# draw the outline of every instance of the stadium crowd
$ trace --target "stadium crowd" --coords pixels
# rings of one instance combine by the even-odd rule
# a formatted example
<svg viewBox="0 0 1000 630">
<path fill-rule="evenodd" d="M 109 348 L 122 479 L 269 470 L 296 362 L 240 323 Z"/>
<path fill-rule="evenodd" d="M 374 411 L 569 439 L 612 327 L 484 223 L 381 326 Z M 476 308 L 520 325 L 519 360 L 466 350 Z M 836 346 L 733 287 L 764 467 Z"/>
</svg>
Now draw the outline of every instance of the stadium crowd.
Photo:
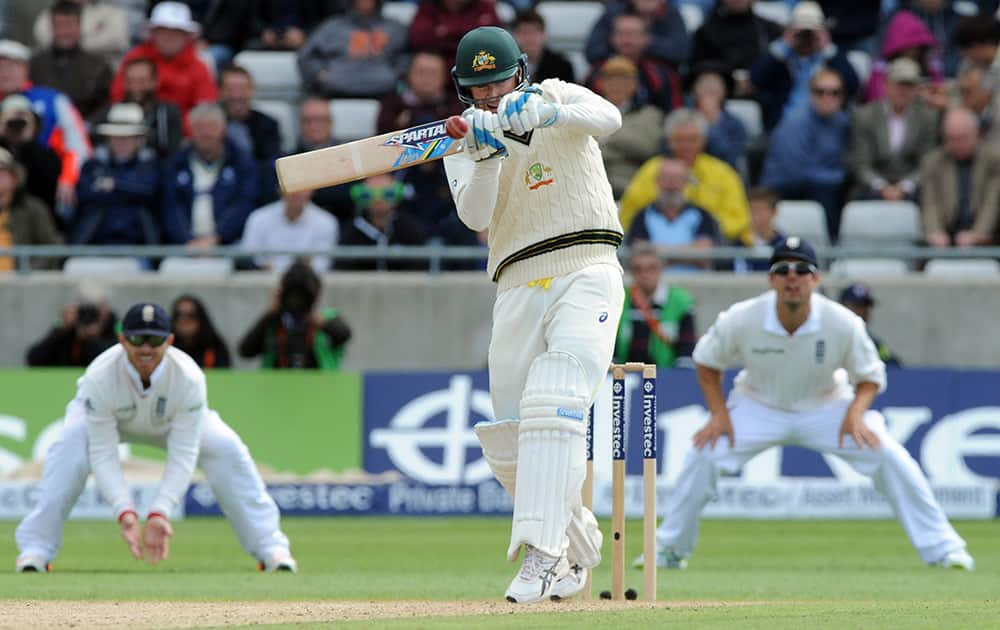
<svg viewBox="0 0 1000 630">
<path fill-rule="evenodd" d="M 272 165 L 286 145 L 302 151 L 336 144 L 331 99 L 379 98 L 378 133 L 434 120 L 462 111 L 449 78 L 457 39 L 477 25 L 506 25 L 528 57 L 533 81 L 556 78 L 584 83 L 620 108 L 624 122 L 620 132 L 600 140 L 628 243 L 651 242 L 668 262 L 673 249 L 767 245 L 782 236 L 773 223 L 778 199 L 812 200 L 822 207 L 830 242 L 837 242 L 843 205 L 850 200 L 911 200 L 919 205 L 924 242 L 936 246 L 970 247 L 1000 242 L 1000 124 L 994 125 L 1000 70 L 997 0 L 786 1 L 787 24 L 768 21 L 750 0 L 632 0 L 609 2 L 581 46 L 587 70 L 546 46 L 546 23 L 529 0 L 508 3 L 518 11 L 507 25 L 491 0 L 421 0 L 409 25 L 387 17 L 379 0 L 193 0 L 174 2 L 60 0 L 56 2 L 5 2 L 0 57 L 0 245 L 68 243 L 110 245 L 183 244 L 195 252 L 219 245 L 242 245 L 251 250 L 330 250 L 341 245 L 425 244 L 485 245 L 488 234 L 471 232 L 458 222 L 440 162 L 306 194 L 280 196 Z M 240 51 L 253 49 L 295 51 L 305 93 L 298 101 L 298 138 L 284 138 L 277 120 L 255 108 L 254 74 L 233 60 Z M 420 269 L 422 260 L 336 260 L 335 269 Z M 733 99 L 759 107 L 763 129 L 757 134 L 727 103 Z M 295 261 L 290 257 L 257 255 L 242 266 L 286 271 Z M 726 266 L 739 271 L 760 269 L 750 254 Z M 332 262 L 313 259 L 312 270 L 326 272 Z M 0 257 L 0 271 L 13 269 L 14 260 Z M 699 271 L 713 266 L 688 264 L 676 270 Z M 38 258 L 40 268 L 59 263 Z M 694 8 L 701 20 L 686 19 Z"/>
</svg>

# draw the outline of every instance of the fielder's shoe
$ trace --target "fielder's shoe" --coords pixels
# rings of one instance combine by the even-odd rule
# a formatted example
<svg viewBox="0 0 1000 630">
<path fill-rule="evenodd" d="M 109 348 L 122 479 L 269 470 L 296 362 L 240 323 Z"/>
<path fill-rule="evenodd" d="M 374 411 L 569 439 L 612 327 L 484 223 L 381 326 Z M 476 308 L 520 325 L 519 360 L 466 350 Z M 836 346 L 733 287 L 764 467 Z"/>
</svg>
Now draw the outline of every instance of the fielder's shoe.
<svg viewBox="0 0 1000 630">
<path fill-rule="evenodd" d="M 658 568 L 677 569 L 686 569 L 688 565 L 687 559 L 677 554 L 670 548 L 659 548 L 656 554 L 656 565 Z M 641 569 L 645 563 L 644 557 L 641 553 L 633 562 L 633 567 Z"/>
<path fill-rule="evenodd" d="M 265 572 L 286 572 L 297 573 L 297 562 L 288 551 L 281 551 L 273 552 L 266 557 L 266 559 L 259 562 L 259 570 Z"/>
<path fill-rule="evenodd" d="M 51 571 L 51 564 L 38 556 L 22 556 L 17 558 L 16 563 L 16 571 L 20 573 L 26 573 L 30 572 L 37 573 L 47 573 Z"/>
<path fill-rule="evenodd" d="M 967 552 L 965 548 L 960 548 L 947 553 L 944 557 L 933 565 L 936 566 L 946 568 L 962 569 L 966 571 L 973 571 L 975 566 L 975 562 L 972 556 Z"/>
<path fill-rule="evenodd" d="M 554 583 L 568 574 L 570 570 L 565 554 L 558 557 L 546 554 L 527 544 L 522 566 L 518 574 L 512 581 L 506 592 L 506 599 L 513 603 L 531 603 L 549 599 Z"/>
<path fill-rule="evenodd" d="M 589 570 L 578 565 L 574 564 L 570 568 L 569 572 L 555 581 L 550 592 L 550 598 L 554 601 L 571 598 L 579 594 L 585 586 Z"/>
</svg>

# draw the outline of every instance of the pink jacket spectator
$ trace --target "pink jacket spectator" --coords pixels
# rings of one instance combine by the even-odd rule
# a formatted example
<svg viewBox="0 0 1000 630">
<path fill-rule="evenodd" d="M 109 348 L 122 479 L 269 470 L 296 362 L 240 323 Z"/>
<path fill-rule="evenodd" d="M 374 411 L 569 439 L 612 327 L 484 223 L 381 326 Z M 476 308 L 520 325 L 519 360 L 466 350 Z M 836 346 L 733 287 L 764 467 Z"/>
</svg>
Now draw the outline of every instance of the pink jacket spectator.
<svg viewBox="0 0 1000 630">
<path fill-rule="evenodd" d="M 875 101 L 883 97 L 888 64 L 895 58 L 903 54 L 906 49 L 923 49 L 918 56 L 910 56 L 920 64 L 924 75 L 937 84 L 943 79 L 943 69 L 937 40 L 924 23 L 913 13 L 904 10 L 896 13 L 890 21 L 885 33 L 880 58 L 874 62 L 864 97 L 865 102 Z"/>
</svg>

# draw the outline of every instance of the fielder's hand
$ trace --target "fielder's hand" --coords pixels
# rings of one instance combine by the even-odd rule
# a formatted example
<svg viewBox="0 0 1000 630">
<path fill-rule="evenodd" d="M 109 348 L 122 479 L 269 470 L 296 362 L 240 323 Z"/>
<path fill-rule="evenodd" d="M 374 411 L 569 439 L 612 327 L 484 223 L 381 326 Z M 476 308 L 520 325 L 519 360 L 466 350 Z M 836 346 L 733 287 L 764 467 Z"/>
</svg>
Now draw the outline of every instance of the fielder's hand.
<svg viewBox="0 0 1000 630">
<path fill-rule="evenodd" d="M 509 130 L 515 134 L 520 135 L 537 128 L 542 128 L 550 126 L 556 122 L 559 113 L 558 106 L 545 100 L 537 88 L 528 88 L 523 91 L 515 91 L 504 96 L 499 102 L 497 112 L 501 127 L 505 130 Z"/>
<path fill-rule="evenodd" d="M 847 412 L 838 434 L 838 447 L 843 449 L 845 436 L 850 436 L 861 450 L 866 446 L 875 449 L 880 446 L 880 442 L 878 438 L 865 424 L 863 418 L 864 412 L 856 410 L 852 406 Z"/>
<path fill-rule="evenodd" d="M 695 434 L 694 439 L 694 445 L 698 450 L 702 450 L 705 446 L 710 444 L 711 448 L 714 449 L 720 437 L 724 435 L 728 436 L 730 448 L 732 448 L 735 441 L 734 432 L 731 420 L 727 410 L 719 414 L 713 414 L 706 425 Z"/>
<path fill-rule="evenodd" d="M 463 112 L 462 116 L 469 124 L 469 129 L 464 138 L 464 150 L 474 162 L 506 155 L 505 145 L 498 139 L 502 136 L 502 132 L 497 115 L 491 112 L 477 108 L 471 107 Z"/>
<path fill-rule="evenodd" d="M 151 513 L 147 518 L 146 526 L 143 532 L 143 555 L 149 564 L 155 564 L 167 558 L 169 550 L 169 539 L 173 534 L 172 528 L 166 517 L 158 513 Z"/>
<path fill-rule="evenodd" d="M 135 559 L 139 559 L 142 557 L 141 540 L 141 526 L 135 512 L 131 510 L 127 510 L 120 515 L 119 521 L 122 538 L 125 540 L 130 552 Z"/>
</svg>

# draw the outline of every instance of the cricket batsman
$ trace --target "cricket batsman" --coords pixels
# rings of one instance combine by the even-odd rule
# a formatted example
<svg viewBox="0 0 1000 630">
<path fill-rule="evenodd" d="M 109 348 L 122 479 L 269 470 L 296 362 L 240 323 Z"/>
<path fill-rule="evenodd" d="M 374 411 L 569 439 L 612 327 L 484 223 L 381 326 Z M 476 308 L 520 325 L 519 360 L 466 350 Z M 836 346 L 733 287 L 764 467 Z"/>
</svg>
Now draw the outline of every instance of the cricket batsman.
<svg viewBox="0 0 1000 630">
<path fill-rule="evenodd" d="M 614 133 L 622 124 L 619 109 L 584 87 L 554 79 L 530 84 L 525 57 L 509 33 L 497 27 L 481 27 L 468 32 L 459 43 L 452 75 L 460 100 L 470 106 L 456 122 L 464 133 L 464 152 L 445 158 L 445 168 L 460 219 L 473 231 L 489 230 L 488 272 L 497 284 L 489 358 L 490 388 L 496 421 L 474 427 L 491 470 L 515 501 L 508 555 L 512 562 L 523 549 L 522 567 L 506 591 L 506 599 L 517 604 L 571 597 L 582 591 L 588 571 L 599 564 L 602 538 L 593 514 L 581 505 L 581 490 L 585 475 L 585 417 L 610 364 L 624 297 L 622 270 L 616 254 L 623 232 L 596 138 Z"/>
</svg>

